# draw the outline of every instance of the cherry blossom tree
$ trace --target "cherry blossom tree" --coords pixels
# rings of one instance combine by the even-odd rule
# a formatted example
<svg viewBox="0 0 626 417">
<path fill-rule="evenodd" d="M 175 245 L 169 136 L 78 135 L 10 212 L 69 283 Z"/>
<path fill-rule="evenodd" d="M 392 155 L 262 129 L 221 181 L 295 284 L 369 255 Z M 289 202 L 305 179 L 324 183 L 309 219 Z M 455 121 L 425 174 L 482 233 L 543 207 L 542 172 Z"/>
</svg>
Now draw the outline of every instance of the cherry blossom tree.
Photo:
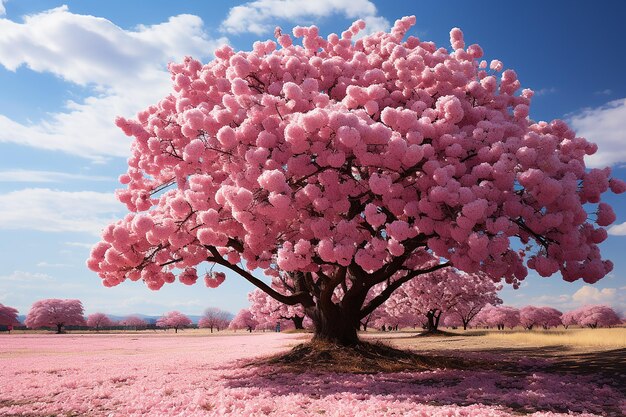
<svg viewBox="0 0 626 417">
<path fill-rule="evenodd" d="M 148 324 L 145 320 L 137 316 L 129 316 L 119 322 L 119 325 L 136 330 L 139 330 L 146 329 Z"/>
<path fill-rule="evenodd" d="M 449 314 L 445 314 L 444 316 L 443 314 L 443 321 L 442 321 L 444 326 L 450 328 L 457 328 L 463 326 L 463 323 L 461 319 L 458 315 Z"/>
<path fill-rule="evenodd" d="M 25 322 L 26 326 L 33 329 L 45 327 L 56 328 L 57 333 L 61 333 L 64 326 L 82 326 L 86 325 L 83 306 L 80 300 L 74 299 L 46 299 L 37 301 L 33 304 L 26 318 Z"/>
<path fill-rule="evenodd" d="M 561 322 L 565 329 L 568 329 L 569 327 L 570 326 L 579 324 L 579 318 L 581 311 L 581 309 L 576 309 L 564 313 L 561 317 Z"/>
<path fill-rule="evenodd" d="M 250 333 L 257 327 L 258 323 L 254 318 L 252 314 L 249 309 L 241 309 L 235 317 L 230 321 L 229 328 L 234 330 L 241 329 L 247 329 Z"/>
<path fill-rule="evenodd" d="M 356 345 L 358 324 L 405 283 L 430 272 L 451 266 L 471 274 L 479 272 L 517 286 L 531 268 L 546 277 L 558 272 L 567 281 L 596 282 L 612 270 L 612 262 L 602 259 L 598 244 L 608 237 L 605 228 L 616 219 L 611 207 L 600 200 L 605 191 L 625 192 L 626 182 L 611 177 L 610 168 L 586 170 L 584 156 L 595 154 L 597 146 L 578 136 L 564 121 L 536 122 L 528 118 L 533 91 L 522 88 L 515 72 L 495 59 L 488 65 L 478 44 L 467 45 L 459 28 L 450 31 L 451 51 L 406 34 L 416 17 L 398 19 L 389 33 L 379 32 L 355 40 L 354 36 L 366 26 L 359 20 L 339 36 L 321 37 L 317 27 L 294 27 L 293 34 L 301 43 L 277 28 L 275 41 L 256 42 L 251 52 L 235 52 L 228 44 L 215 51 L 216 59 L 205 65 L 191 58 L 170 66 L 174 92 L 131 119 L 117 118 L 117 126 L 134 139 L 127 172 L 119 180 L 127 187 L 116 194 L 131 213 L 104 229 L 101 242 L 94 246 L 87 264 L 109 286 L 142 279 L 154 291 L 177 279 L 190 286 L 198 280 L 197 268 L 218 265 L 249 282 L 282 303 L 301 306 L 314 323 L 316 339 Z M 291 273 L 293 293 L 282 294 L 253 273 L 258 269 L 271 277 Z M 206 285 L 214 288 L 225 279 L 224 273 L 212 272 L 204 276 Z M 381 283 L 386 288 L 366 303 L 369 290 Z M 344 288 L 342 298 L 334 301 L 335 288 Z M 522 249 L 515 250 L 511 242 L 520 240 Z"/>
<path fill-rule="evenodd" d="M 469 323 L 486 303 L 502 303 L 496 294 L 498 288 L 490 277 L 483 273 L 466 274 L 451 268 L 447 268 L 424 275 L 419 279 L 413 280 L 403 286 L 391 296 L 384 306 L 388 314 L 396 317 L 404 315 L 415 316 L 424 315 L 427 320 L 427 331 L 432 332 L 437 331 L 442 314 L 456 315 L 466 329 Z"/>
<path fill-rule="evenodd" d="M 114 324 L 112 320 L 107 316 L 103 313 L 95 313 L 88 316 L 86 322 L 87 326 L 94 328 L 97 332 L 104 327 L 109 327 Z"/>
<path fill-rule="evenodd" d="M 489 327 L 495 327 L 499 330 L 503 330 L 507 327 L 512 329 L 520 324 L 520 310 L 513 307 L 507 306 L 495 306 L 489 304 L 482 309 L 475 318 L 477 324 Z"/>
<path fill-rule="evenodd" d="M 302 305 L 287 305 L 276 300 L 263 291 L 256 289 L 247 296 L 251 304 L 249 309 L 257 323 L 266 323 L 270 325 L 274 325 L 278 322 L 285 321 L 290 321 L 295 329 L 304 329 L 304 320 L 305 314 Z"/>
<path fill-rule="evenodd" d="M 541 314 L 539 307 L 531 306 L 526 306 L 520 309 L 520 325 L 528 330 L 532 330 L 533 327 L 538 324 L 540 320 Z"/>
<path fill-rule="evenodd" d="M 477 274 L 471 279 L 466 279 L 459 289 L 459 294 L 458 301 L 451 306 L 446 313 L 446 317 L 457 317 L 459 321 L 455 321 L 451 318 L 449 322 L 459 323 L 465 331 L 469 325 L 486 305 L 497 305 L 503 302 L 497 295 L 497 291 L 501 290 L 501 286 L 495 284 L 491 278 L 485 275 Z"/>
<path fill-rule="evenodd" d="M 608 306 L 602 305 L 586 305 L 578 309 L 565 313 L 562 320 L 564 325 L 578 324 L 583 327 L 597 328 L 598 327 L 609 327 L 621 324 L 621 319 L 614 309 Z"/>
<path fill-rule="evenodd" d="M 543 329 L 547 329 L 560 326 L 562 324 L 561 320 L 562 312 L 554 308 L 550 307 L 541 307 L 540 310 L 542 314 L 541 315 L 539 322 Z"/>
<path fill-rule="evenodd" d="M 541 326 L 545 329 L 552 327 L 556 327 L 562 324 L 561 319 L 562 313 L 554 308 L 548 307 L 525 306 L 520 311 L 520 324 L 528 330 L 532 330 L 536 326 Z"/>
<path fill-rule="evenodd" d="M 14 326 L 20 325 L 18 318 L 18 310 L 14 308 L 4 305 L 0 303 L 0 326 L 6 326 L 10 329 Z"/>
<path fill-rule="evenodd" d="M 167 313 L 163 316 L 157 320 L 156 325 L 163 328 L 173 328 L 176 334 L 178 329 L 184 328 L 192 324 L 192 321 L 187 316 L 180 312 L 176 311 L 172 311 Z"/>
<path fill-rule="evenodd" d="M 227 328 L 230 323 L 231 313 L 214 307 L 211 307 L 206 309 L 203 316 L 198 323 L 198 327 L 203 328 L 209 328 L 212 334 L 215 327 L 218 330 Z"/>
</svg>

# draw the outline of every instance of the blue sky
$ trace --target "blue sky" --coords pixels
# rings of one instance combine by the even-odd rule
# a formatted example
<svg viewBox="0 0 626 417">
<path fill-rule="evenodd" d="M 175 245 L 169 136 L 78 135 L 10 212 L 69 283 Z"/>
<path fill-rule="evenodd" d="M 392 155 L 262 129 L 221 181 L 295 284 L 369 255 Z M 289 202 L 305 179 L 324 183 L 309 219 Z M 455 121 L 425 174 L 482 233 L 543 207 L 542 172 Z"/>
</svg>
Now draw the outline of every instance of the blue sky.
<svg viewBox="0 0 626 417">
<path fill-rule="evenodd" d="M 467 42 L 481 44 L 487 59 L 499 59 L 517 72 L 523 86 L 536 90 L 530 116 L 536 120 L 567 119 L 581 135 L 599 144 L 600 152 L 588 161 L 589 166 L 612 166 L 615 176 L 626 180 L 626 83 L 623 69 L 626 65 L 626 51 L 620 31 L 626 16 L 626 3 L 614 1 L 579 2 L 561 1 L 531 1 L 507 3 L 452 1 L 440 2 L 412 1 L 326 0 L 188 1 L 91 0 L 69 1 L 41 0 L 0 0 L 0 303 L 18 308 L 23 315 L 38 298 L 81 298 L 88 314 L 100 311 L 116 314 L 158 314 L 175 309 L 195 315 L 212 305 L 234 312 L 247 305 L 246 294 L 252 287 L 233 275 L 218 289 L 172 284 L 155 293 L 139 283 L 128 282 L 114 288 L 103 288 L 98 277 L 84 266 L 91 245 L 98 240 L 99 230 L 110 221 L 124 215 L 124 207 L 113 198 L 118 176 L 125 171 L 129 140 L 112 123 L 116 115 L 130 116 L 168 93 L 170 84 L 165 64 L 191 54 L 205 62 L 211 59 L 214 48 L 226 42 L 240 50 L 249 50 L 254 40 L 272 38 L 273 27 L 317 24 L 323 34 L 343 31 L 354 19 L 365 18 L 370 31 L 388 29 L 395 19 L 414 14 L 418 21 L 411 34 L 449 48 L 449 30 L 460 26 Z M 615 272 L 593 286 L 563 282 L 558 275 L 545 279 L 531 274 L 518 291 L 506 289 L 501 294 L 508 305 L 551 305 L 565 310 L 586 303 L 607 303 L 626 311 L 626 263 L 622 249 L 626 241 L 626 205 L 623 197 L 609 195 L 606 200 L 614 206 L 618 219 L 602 249 L 604 257 L 614 260 Z"/>
</svg>

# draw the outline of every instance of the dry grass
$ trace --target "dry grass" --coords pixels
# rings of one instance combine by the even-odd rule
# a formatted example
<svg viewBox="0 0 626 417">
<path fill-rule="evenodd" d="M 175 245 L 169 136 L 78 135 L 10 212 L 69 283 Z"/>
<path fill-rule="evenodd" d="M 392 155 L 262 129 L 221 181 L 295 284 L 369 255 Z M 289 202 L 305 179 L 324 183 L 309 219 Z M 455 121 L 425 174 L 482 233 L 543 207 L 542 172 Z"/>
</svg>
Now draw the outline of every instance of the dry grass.
<svg viewBox="0 0 626 417">
<path fill-rule="evenodd" d="M 626 348 L 626 328 L 620 328 L 581 329 L 553 330 L 531 330 L 533 331 L 521 330 L 517 331 L 487 332 L 484 337 L 491 339 L 521 343 L 526 345 L 541 346 L 553 346 L 558 345 L 562 346 L 581 347 Z"/>
</svg>

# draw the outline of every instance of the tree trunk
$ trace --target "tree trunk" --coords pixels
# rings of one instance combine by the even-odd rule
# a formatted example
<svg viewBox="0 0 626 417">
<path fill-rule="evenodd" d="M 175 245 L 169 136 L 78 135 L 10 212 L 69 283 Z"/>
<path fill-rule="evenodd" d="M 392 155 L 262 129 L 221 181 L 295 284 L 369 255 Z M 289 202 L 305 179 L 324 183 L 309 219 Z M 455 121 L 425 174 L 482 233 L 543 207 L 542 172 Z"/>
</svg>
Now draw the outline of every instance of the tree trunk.
<svg viewBox="0 0 626 417">
<path fill-rule="evenodd" d="M 56 325 L 57 327 L 57 334 L 63 333 L 62 332 L 62 330 L 63 324 L 58 324 Z"/>
<path fill-rule="evenodd" d="M 175 327 L 175 333 L 177 333 L 177 327 Z"/>
<path fill-rule="evenodd" d="M 293 324 L 297 331 L 298 330 L 304 330 L 304 325 L 303 327 L 302 322 L 304 322 L 304 317 L 297 316 L 293 316 L 291 319 L 292 322 L 293 320 Z"/>
<path fill-rule="evenodd" d="M 314 325 L 314 333 L 313 340 L 331 343 L 346 346 L 353 346 L 359 343 L 357 332 L 359 321 L 358 309 L 352 312 L 333 303 L 328 303 L 328 305 L 323 307 L 318 306 L 310 307 L 305 309 L 306 313 L 311 319 Z"/>
<path fill-rule="evenodd" d="M 427 329 L 426 327 L 427 332 L 436 332 L 438 331 L 438 327 L 439 321 L 441 315 L 441 311 L 439 314 L 436 314 L 436 310 L 431 310 L 426 313 L 426 316 L 428 320 Z"/>
</svg>

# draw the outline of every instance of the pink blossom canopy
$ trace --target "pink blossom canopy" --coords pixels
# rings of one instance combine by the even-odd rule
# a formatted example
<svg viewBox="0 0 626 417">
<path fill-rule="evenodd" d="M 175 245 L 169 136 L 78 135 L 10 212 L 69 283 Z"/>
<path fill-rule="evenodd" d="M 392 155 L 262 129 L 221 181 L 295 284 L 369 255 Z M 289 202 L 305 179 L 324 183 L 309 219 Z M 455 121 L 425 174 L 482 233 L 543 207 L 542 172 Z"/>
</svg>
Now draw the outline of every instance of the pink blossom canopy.
<svg viewBox="0 0 626 417">
<path fill-rule="evenodd" d="M 177 329 L 185 327 L 191 325 L 192 321 L 187 316 L 180 312 L 176 311 L 172 311 L 167 313 L 157 320 L 156 325 L 160 327 L 171 328 Z"/>
<path fill-rule="evenodd" d="M 74 299 L 46 299 L 37 301 L 33 304 L 26 318 L 25 323 L 29 328 L 56 327 L 78 325 L 85 325 L 84 313 L 83 306 L 80 300 Z"/>
<path fill-rule="evenodd" d="M 0 303 L 0 325 L 5 326 L 15 326 L 20 324 L 18 317 L 18 310 L 14 308 L 4 305 Z"/>
<path fill-rule="evenodd" d="M 604 228 L 616 218 L 610 208 L 600 200 L 605 191 L 624 192 L 624 183 L 611 177 L 610 168 L 586 170 L 584 156 L 595 154 L 597 146 L 578 136 L 564 121 L 536 122 L 528 118 L 533 92 L 522 88 L 515 72 L 494 59 L 489 68 L 479 62 L 484 53 L 477 44 L 466 46 L 461 30 L 451 31 L 451 51 L 406 35 L 416 17 L 399 19 L 389 33 L 379 32 L 356 40 L 352 39 L 365 25 L 359 20 L 347 32 L 322 38 L 316 26 L 294 28 L 293 35 L 303 40 L 300 46 L 278 29 L 278 41 L 255 42 L 252 52 L 235 52 L 228 45 L 215 50 L 216 59 L 205 65 L 191 58 L 170 66 L 174 92 L 131 119 L 119 118 L 116 124 L 134 139 L 127 173 L 119 179 L 127 187 L 116 194 L 131 213 L 106 228 L 86 264 L 109 286 L 140 279 L 155 290 L 175 281 L 175 271 L 184 285 L 197 282 L 199 263 L 217 263 L 239 274 L 277 299 L 286 299 L 248 272 L 262 267 L 269 276 L 277 276 L 279 271 L 310 274 L 309 286 L 325 280 L 332 286 L 361 280 L 368 289 L 381 282 L 413 278 L 438 259 L 468 273 L 480 272 L 516 285 L 532 268 L 545 277 L 559 272 L 566 281 L 596 282 L 612 270 L 612 262 L 602 259 L 598 245 L 608 236 Z M 210 274 L 204 278 L 208 287 L 218 286 L 226 276 Z M 597 218 L 589 218 L 585 207 L 597 205 Z M 514 240 L 522 241 L 523 250 L 513 249 Z"/>
</svg>

